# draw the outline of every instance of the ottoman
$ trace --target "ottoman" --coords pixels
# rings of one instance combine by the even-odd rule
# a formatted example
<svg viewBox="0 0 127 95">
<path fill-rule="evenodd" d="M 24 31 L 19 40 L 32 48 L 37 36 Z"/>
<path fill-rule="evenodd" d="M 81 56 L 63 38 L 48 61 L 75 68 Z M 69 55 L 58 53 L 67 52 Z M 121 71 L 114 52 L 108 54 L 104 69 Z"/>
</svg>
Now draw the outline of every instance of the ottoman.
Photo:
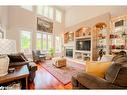
<svg viewBox="0 0 127 95">
<path fill-rule="evenodd" d="M 53 65 L 59 68 L 62 67 L 66 66 L 66 59 L 65 58 L 57 57 L 52 59 L 53 63 Z"/>
</svg>

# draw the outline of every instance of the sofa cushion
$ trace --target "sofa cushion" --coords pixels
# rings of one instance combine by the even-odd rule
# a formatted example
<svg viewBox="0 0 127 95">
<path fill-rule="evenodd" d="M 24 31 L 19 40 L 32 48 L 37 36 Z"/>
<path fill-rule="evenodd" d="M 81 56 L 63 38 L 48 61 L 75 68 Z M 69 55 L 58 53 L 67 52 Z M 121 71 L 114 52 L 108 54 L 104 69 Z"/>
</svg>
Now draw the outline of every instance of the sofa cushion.
<svg viewBox="0 0 127 95">
<path fill-rule="evenodd" d="M 125 63 L 126 65 L 127 61 L 127 56 L 125 55 L 118 55 L 114 57 L 112 61 L 116 64 L 124 64 Z"/>
<path fill-rule="evenodd" d="M 112 64 L 109 69 L 108 69 L 106 74 L 105 77 L 106 80 L 116 85 L 123 86 L 127 86 L 127 64 Z"/>
<path fill-rule="evenodd" d="M 115 84 L 121 86 L 127 86 L 127 64 L 126 64 L 122 65 L 122 66 L 119 71 L 119 74 L 118 72 L 116 79 L 112 82 Z"/>
<path fill-rule="evenodd" d="M 26 61 L 26 60 L 22 54 L 20 53 L 16 53 L 14 54 L 9 54 L 8 56 L 10 60 L 10 63 L 15 62 L 22 62 Z"/>
<path fill-rule="evenodd" d="M 97 62 L 92 61 L 94 62 L 87 62 L 86 65 L 86 73 L 88 73 L 92 75 L 98 76 L 99 77 L 104 78 L 105 73 L 109 67 L 112 63 L 113 62 L 101 62 L 95 61 Z"/>
<path fill-rule="evenodd" d="M 116 78 L 118 73 L 120 69 L 120 64 L 112 64 L 109 68 L 105 74 L 105 79 L 110 82 L 113 82 L 115 78 Z"/>
</svg>

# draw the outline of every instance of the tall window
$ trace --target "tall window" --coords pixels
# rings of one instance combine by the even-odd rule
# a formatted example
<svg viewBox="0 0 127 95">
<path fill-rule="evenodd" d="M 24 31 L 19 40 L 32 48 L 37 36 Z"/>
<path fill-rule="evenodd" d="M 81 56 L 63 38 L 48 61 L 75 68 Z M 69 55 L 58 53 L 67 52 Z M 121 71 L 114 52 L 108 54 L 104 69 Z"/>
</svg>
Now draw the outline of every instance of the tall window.
<svg viewBox="0 0 127 95">
<path fill-rule="evenodd" d="M 33 7 L 31 6 L 20 6 L 23 8 L 27 10 L 32 11 L 33 9 Z"/>
<path fill-rule="evenodd" d="M 55 13 L 55 20 L 60 23 L 62 22 L 62 12 L 60 10 L 56 10 Z"/>
<path fill-rule="evenodd" d="M 49 51 L 52 47 L 52 42 L 53 38 L 52 40 L 52 35 L 48 35 L 48 49 Z"/>
<path fill-rule="evenodd" d="M 53 44 L 53 35 L 48 33 L 40 32 L 37 33 L 36 42 L 36 48 L 40 50 L 41 49 L 45 51 L 47 51 L 51 49 Z"/>
<path fill-rule="evenodd" d="M 45 6 L 38 6 L 37 9 L 37 13 L 51 19 L 53 19 L 53 11 L 54 13 L 53 7 Z"/>
<path fill-rule="evenodd" d="M 37 33 L 37 35 L 36 39 L 37 37 L 36 42 L 36 48 L 40 50 L 41 48 L 42 50 L 42 37 L 41 33 Z"/>
<path fill-rule="evenodd" d="M 61 40 L 60 36 L 55 36 L 55 49 L 57 52 L 61 52 Z"/>
<path fill-rule="evenodd" d="M 21 31 L 20 39 L 21 37 L 20 42 L 21 40 L 21 51 L 25 53 L 31 53 L 32 42 L 31 37 L 31 32 L 29 31 Z"/>
<path fill-rule="evenodd" d="M 42 36 L 43 41 L 42 44 L 43 42 L 42 48 L 44 49 L 42 50 L 47 50 L 47 34 L 45 33 L 42 34 L 43 38 Z"/>
</svg>

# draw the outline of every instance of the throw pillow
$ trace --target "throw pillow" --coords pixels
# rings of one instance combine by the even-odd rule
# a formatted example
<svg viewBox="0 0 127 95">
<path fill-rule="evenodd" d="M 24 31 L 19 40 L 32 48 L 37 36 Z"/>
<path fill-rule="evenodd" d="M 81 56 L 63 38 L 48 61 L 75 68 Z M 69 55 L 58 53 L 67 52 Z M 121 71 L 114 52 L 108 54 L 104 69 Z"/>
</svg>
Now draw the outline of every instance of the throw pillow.
<svg viewBox="0 0 127 95">
<path fill-rule="evenodd" d="M 104 78 L 104 76 L 107 70 L 112 63 L 113 62 L 87 62 L 86 67 L 86 73 L 88 73 L 92 75 L 98 76 L 99 77 Z"/>
</svg>

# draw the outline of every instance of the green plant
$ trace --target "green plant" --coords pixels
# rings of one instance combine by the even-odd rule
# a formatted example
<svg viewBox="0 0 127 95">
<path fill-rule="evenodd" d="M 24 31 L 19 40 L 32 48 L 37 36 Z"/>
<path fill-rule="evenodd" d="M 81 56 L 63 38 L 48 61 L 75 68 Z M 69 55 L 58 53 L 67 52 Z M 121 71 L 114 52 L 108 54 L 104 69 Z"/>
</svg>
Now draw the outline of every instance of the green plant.
<svg viewBox="0 0 127 95">
<path fill-rule="evenodd" d="M 53 57 L 54 57 L 55 51 L 54 47 L 53 49 L 52 47 L 49 51 L 49 54 Z"/>
</svg>

